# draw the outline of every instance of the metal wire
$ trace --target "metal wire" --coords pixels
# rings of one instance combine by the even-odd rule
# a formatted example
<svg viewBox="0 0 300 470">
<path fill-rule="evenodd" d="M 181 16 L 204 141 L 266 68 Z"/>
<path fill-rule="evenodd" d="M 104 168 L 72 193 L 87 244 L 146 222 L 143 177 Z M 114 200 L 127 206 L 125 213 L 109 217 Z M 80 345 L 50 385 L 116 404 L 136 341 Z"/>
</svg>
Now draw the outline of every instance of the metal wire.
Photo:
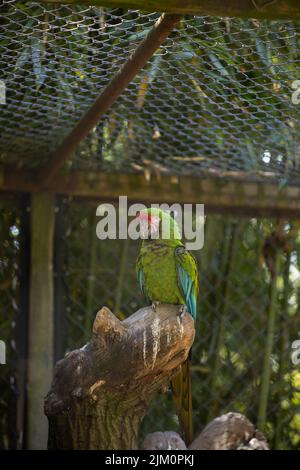
<svg viewBox="0 0 300 470">
<path fill-rule="evenodd" d="M 300 180 L 299 161 L 299 115 L 300 105 L 292 104 L 293 82 L 299 78 L 299 24 L 289 21 L 266 21 L 203 17 L 187 17 L 154 56 L 148 65 L 136 78 L 82 145 L 69 164 L 74 167 L 124 171 L 149 171 L 200 175 L 204 173 L 236 175 L 247 179 L 278 180 L 283 184 L 298 184 Z M 7 104 L 0 107 L 0 161 L 27 166 L 37 166 L 47 159 L 71 129 L 151 27 L 158 15 L 118 9 L 110 10 L 97 7 L 76 7 L 4 0 L 2 4 L 2 26 L 0 44 L 1 78 L 7 86 Z"/>
</svg>

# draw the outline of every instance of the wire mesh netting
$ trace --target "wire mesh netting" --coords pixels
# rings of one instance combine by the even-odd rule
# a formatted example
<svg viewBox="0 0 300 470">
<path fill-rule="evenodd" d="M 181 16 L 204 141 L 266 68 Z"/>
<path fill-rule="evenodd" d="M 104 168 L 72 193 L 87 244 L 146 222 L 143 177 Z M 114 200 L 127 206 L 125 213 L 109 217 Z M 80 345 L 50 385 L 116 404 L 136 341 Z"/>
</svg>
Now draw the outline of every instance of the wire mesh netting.
<svg viewBox="0 0 300 470">
<path fill-rule="evenodd" d="M 299 127 L 300 105 L 296 105 L 298 93 L 296 81 L 299 77 L 299 50 L 300 28 L 298 23 L 291 21 L 266 21 L 203 17 L 186 17 L 91 133 L 70 162 L 75 167 L 125 171 L 147 171 L 238 176 L 243 178 L 272 179 L 285 184 L 298 184 L 300 180 L 299 159 Z M 58 144 L 67 134 L 153 25 L 158 15 L 118 9 L 110 10 L 92 6 L 43 5 L 38 2 L 22 2 L 4 0 L 1 5 L 1 30 L 0 43 L 1 79 L 6 85 L 7 105 L 0 108 L 0 161 L 25 166 L 36 166 L 47 160 Z"/>
<path fill-rule="evenodd" d="M 284 223 L 283 232 L 290 245 L 288 251 L 282 250 L 280 256 L 280 269 L 274 283 L 271 276 L 274 251 L 268 249 L 270 239 L 277 230 L 275 221 L 267 219 L 237 219 L 210 215 L 206 222 L 204 247 L 198 254 L 200 284 L 195 342 L 193 347 L 192 382 L 195 431 L 199 431 L 207 422 L 226 411 L 237 411 L 246 415 L 253 423 L 257 423 L 261 399 L 261 386 L 263 378 L 267 372 L 265 362 L 267 341 L 271 336 L 272 346 L 271 359 L 266 363 L 271 366 L 265 428 L 271 448 L 299 448 L 299 390 L 300 382 L 299 367 L 291 362 L 292 342 L 297 340 L 299 328 L 300 259 L 298 229 L 298 222 Z M 139 291 L 135 271 L 135 262 L 139 249 L 139 242 L 128 240 L 110 240 L 100 241 L 96 238 L 95 229 L 97 220 L 94 203 L 79 203 L 65 201 L 60 208 L 62 233 L 66 235 L 56 274 L 62 286 L 63 294 L 60 305 L 64 352 L 82 346 L 90 337 L 96 312 L 105 304 L 122 320 L 143 305 L 144 301 Z M 143 434 L 159 430 L 179 429 L 172 402 L 171 392 L 156 397 L 143 424 Z M 271 333 L 269 318 L 276 311 L 275 334 Z M 272 303 L 272 288 L 276 301 Z"/>
</svg>

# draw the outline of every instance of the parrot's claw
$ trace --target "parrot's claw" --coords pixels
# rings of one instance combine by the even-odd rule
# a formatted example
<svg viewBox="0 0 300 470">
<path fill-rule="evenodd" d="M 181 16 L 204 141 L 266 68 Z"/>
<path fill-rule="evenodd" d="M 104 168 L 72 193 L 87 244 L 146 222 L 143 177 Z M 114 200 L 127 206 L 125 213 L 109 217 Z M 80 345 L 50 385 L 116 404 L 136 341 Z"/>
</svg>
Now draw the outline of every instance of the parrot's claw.
<svg viewBox="0 0 300 470">
<path fill-rule="evenodd" d="M 160 302 L 158 301 L 153 301 L 151 306 L 152 306 L 153 311 L 156 312 L 156 308 L 160 305 Z"/>
<path fill-rule="evenodd" d="M 188 310 L 186 305 L 181 305 L 179 309 L 179 316 L 181 320 L 185 314 L 188 313 Z"/>
</svg>

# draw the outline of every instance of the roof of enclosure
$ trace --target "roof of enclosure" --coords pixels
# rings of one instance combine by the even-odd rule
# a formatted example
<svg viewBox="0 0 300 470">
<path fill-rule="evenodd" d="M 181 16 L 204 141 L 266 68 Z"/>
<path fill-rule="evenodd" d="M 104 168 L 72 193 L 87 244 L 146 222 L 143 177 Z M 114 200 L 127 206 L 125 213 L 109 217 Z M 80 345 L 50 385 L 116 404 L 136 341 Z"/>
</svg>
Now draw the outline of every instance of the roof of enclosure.
<svg viewBox="0 0 300 470">
<path fill-rule="evenodd" d="M 69 163 L 74 168 L 90 168 L 118 171 L 153 171 L 157 173 L 237 176 L 247 179 L 278 181 L 283 184 L 300 184 L 300 102 L 299 83 L 300 75 L 300 24 L 292 21 L 269 21 L 265 20 L 187 16 L 183 20 L 74 154 Z M 93 6 L 73 6 L 4 0 L 1 7 L 0 56 L 1 79 L 6 87 L 6 105 L 0 105 L 0 163 L 18 164 L 23 167 L 36 167 L 44 164 L 149 30 L 160 14 L 117 9 L 111 10 Z"/>
</svg>

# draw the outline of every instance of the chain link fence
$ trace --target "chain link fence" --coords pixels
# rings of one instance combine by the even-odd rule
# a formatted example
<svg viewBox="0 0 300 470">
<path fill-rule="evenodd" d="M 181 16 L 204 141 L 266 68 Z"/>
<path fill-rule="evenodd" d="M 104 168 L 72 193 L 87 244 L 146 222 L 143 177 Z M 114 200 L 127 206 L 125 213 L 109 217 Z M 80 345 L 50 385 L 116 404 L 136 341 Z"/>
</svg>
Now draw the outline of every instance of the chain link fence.
<svg viewBox="0 0 300 470">
<path fill-rule="evenodd" d="M 185 17 L 179 25 L 85 141 L 70 162 L 73 167 L 143 172 L 208 174 L 264 180 L 278 180 L 283 184 L 296 184 L 300 181 L 299 158 L 299 136 L 300 108 L 297 104 L 300 53 L 299 49 L 300 27 L 298 22 L 245 20 L 233 18 Z M 45 5 L 38 2 L 17 2 L 13 0 L 4 0 L 1 5 L 1 27 L 0 48 L 1 78 L 7 86 L 7 106 L 2 106 L 0 112 L 0 161 L 30 167 L 42 164 L 78 121 L 104 87 L 150 29 L 159 15 L 118 9 L 110 10 L 92 6 Z"/>
</svg>

